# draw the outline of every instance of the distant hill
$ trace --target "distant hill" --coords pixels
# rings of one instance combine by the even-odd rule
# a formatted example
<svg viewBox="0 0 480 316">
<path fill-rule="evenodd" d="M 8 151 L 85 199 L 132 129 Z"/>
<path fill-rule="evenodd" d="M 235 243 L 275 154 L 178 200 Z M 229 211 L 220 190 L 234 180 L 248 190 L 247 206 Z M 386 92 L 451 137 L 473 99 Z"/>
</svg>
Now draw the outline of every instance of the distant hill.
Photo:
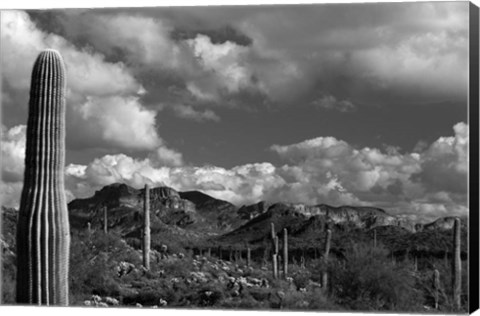
<svg viewBox="0 0 480 316">
<path fill-rule="evenodd" d="M 204 193 L 197 191 L 188 191 L 186 192 L 179 192 L 180 197 L 193 203 L 198 213 L 209 223 L 216 225 L 217 228 L 221 230 L 230 230 L 237 227 L 244 222 L 237 214 L 237 207 L 231 203 L 222 200 L 216 199 Z"/>
<path fill-rule="evenodd" d="M 453 236 L 452 231 L 454 217 L 441 218 L 432 223 L 422 225 L 401 217 L 390 215 L 380 208 L 346 206 L 334 207 L 323 204 L 312 206 L 301 204 L 276 203 L 269 206 L 265 211 L 261 212 L 262 208 L 265 204 L 241 207 L 239 212 L 243 210 L 245 215 L 248 210 L 261 213 L 240 227 L 217 238 L 219 242 L 230 244 L 248 242 L 253 245 L 259 246 L 268 244 L 271 223 L 274 223 L 276 232 L 280 237 L 284 228 L 288 229 L 290 249 L 301 248 L 322 247 L 325 236 L 325 231 L 328 227 L 333 230 L 332 247 L 339 251 L 352 241 L 362 241 L 372 243 L 375 234 L 378 242 L 383 244 L 391 251 L 400 255 L 409 251 L 440 256 L 451 249 Z M 465 218 L 462 222 L 462 247 L 463 257 L 467 252 L 467 222 Z"/>
<path fill-rule="evenodd" d="M 385 210 L 373 207 L 340 206 L 335 207 L 324 204 L 314 205 L 260 202 L 238 208 L 229 202 L 217 199 L 199 191 L 178 192 L 171 187 L 158 187 L 150 189 L 151 221 L 152 239 L 157 245 L 168 241 L 193 247 L 218 244 L 239 247 L 248 243 L 255 248 L 265 247 L 269 243 L 270 225 L 274 223 L 276 232 L 281 238 L 284 228 L 288 229 L 290 249 L 323 248 L 326 227 L 332 229 L 332 251 L 340 253 L 348 243 L 361 241 L 373 244 L 374 237 L 396 255 L 401 256 L 408 251 L 426 255 L 442 256 L 451 249 L 454 217 L 445 217 L 428 224 L 419 224 L 404 218 L 388 214 Z M 143 209 L 144 189 L 136 189 L 121 183 L 113 183 L 95 192 L 93 196 L 83 199 L 75 199 L 68 204 L 70 223 L 72 231 L 85 231 L 88 224 L 95 230 L 103 230 L 103 209 L 107 210 L 109 230 L 131 241 L 140 242 L 143 223 Z M 14 245 L 17 210 L 2 208 L 3 228 L 2 242 L 9 246 Z M 465 258 L 467 251 L 467 219 L 462 219 L 462 254 Z"/>
</svg>

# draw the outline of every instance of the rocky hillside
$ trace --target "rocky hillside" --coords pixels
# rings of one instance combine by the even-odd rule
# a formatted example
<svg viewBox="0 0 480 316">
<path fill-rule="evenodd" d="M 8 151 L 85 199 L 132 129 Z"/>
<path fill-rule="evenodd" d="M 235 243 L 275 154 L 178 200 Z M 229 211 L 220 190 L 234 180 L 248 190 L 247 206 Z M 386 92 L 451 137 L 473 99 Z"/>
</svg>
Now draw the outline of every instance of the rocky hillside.
<svg viewBox="0 0 480 316">
<path fill-rule="evenodd" d="M 237 207 L 229 202 L 217 199 L 198 191 L 188 191 L 186 192 L 179 192 L 179 196 L 183 199 L 190 201 L 195 207 L 199 215 L 212 225 L 222 231 L 228 231 L 237 227 L 245 221 L 237 216 Z"/>
<path fill-rule="evenodd" d="M 266 246 L 269 236 L 271 223 L 275 224 L 276 232 L 280 234 L 284 227 L 288 229 L 291 248 L 319 247 L 323 242 L 325 227 L 333 229 L 332 247 L 339 251 L 352 241 L 373 242 L 374 236 L 391 251 L 400 255 L 409 251 L 426 252 L 438 256 L 444 255 L 451 248 L 452 237 L 453 217 L 445 217 L 428 224 L 418 224 L 401 217 L 391 215 L 379 208 L 346 206 L 335 207 L 323 204 L 310 206 L 302 204 L 274 203 L 262 202 L 238 208 L 229 202 L 217 199 L 198 191 L 179 192 L 169 187 L 151 188 L 150 195 L 151 211 L 152 239 L 158 243 L 167 242 L 188 244 L 193 247 L 214 244 L 233 246 L 248 243 L 257 248 Z M 144 190 L 130 187 L 124 184 L 116 183 L 104 187 L 89 198 L 74 200 L 68 204 L 71 226 L 74 231 L 85 231 L 89 222 L 93 230 L 103 230 L 104 208 L 107 212 L 108 230 L 139 244 L 143 222 L 143 204 Z M 1 239 L 9 245 L 13 243 L 16 218 L 16 210 L 3 209 L 2 214 L 4 218 L 4 235 Z M 467 250 L 467 222 L 465 218 L 462 222 L 462 246 L 465 257 Z"/>
<path fill-rule="evenodd" d="M 219 200 L 197 191 L 185 192 L 180 192 L 168 187 L 150 188 L 150 199 L 151 211 L 155 216 L 153 220 L 158 220 L 163 224 L 203 234 L 214 234 L 223 233 L 237 227 L 244 222 L 236 217 L 236 207 L 232 204 L 225 201 Z M 80 229 L 86 227 L 88 222 L 95 228 L 101 229 L 103 225 L 103 209 L 107 208 L 108 220 L 108 227 L 124 235 L 131 235 L 138 230 L 142 223 L 144 189 L 135 189 L 124 184 L 116 183 L 104 187 L 89 198 L 72 200 L 68 205 L 72 227 Z"/>
<path fill-rule="evenodd" d="M 217 238 L 217 241 L 227 244 L 235 244 L 247 242 L 258 247 L 268 245 L 271 223 L 275 225 L 276 233 L 280 235 L 285 227 L 289 231 L 290 248 L 315 248 L 323 244 L 324 232 L 327 227 L 333 230 L 332 246 L 339 253 L 347 245 L 353 241 L 362 241 L 370 243 L 376 238 L 378 242 L 383 244 L 391 251 L 400 256 L 410 251 L 427 255 L 444 256 L 452 247 L 452 237 L 453 217 L 441 218 L 432 223 L 423 225 L 404 218 L 390 215 L 380 208 L 346 206 L 334 207 L 324 204 L 312 206 L 300 204 L 292 204 L 278 203 L 270 205 L 262 203 L 241 207 L 238 212 L 242 216 L 249 216 L 245 214 L 253 214 L 257 215 L 240 227 Z M 466 257 L 467 251 L 467 222 L 465 218 L 462 222 L 462 248 L 463 256 Z"/>
</svg>

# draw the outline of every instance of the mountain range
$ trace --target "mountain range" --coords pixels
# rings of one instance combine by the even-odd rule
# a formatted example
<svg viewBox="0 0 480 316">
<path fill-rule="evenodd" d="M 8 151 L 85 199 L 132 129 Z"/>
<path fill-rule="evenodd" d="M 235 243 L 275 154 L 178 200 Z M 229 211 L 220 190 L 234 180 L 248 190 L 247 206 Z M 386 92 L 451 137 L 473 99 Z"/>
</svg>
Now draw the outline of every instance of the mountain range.
<svg viewBox="0 0 480 316">
<path fill-rule="evenodd" d="M 155 187 L 150 190 L 151 224 L 152 238 L 160 243 L 165 239 L 174 240 L 185 247 L 205 247 L 220 245 L 237 248 L 245 247 L 247 243 L 254 248 L 264 248 L 270 235 L 271 222 L 275 225 L 276 234 L 281 234 L 284 228 L 288 229 L 290 249 L 321 247 L 326 227 L 333 231 L 332 247 L 340 250 L 351 242 L 373 242 L 374 237 L 393 253 L 399 256 L 407 252 L 416 252 L 436 256 L 448 256 L 451 248 L 454 217 L 444 217 L 427 224 L 416 223 L 406 218 L 388 214 L 384 209 L 373 207 L 342 206 L 336 207 L 324 204 L 314 205 L 283 203 L 274 203 L 262 201 L 255 204 L 238 207 L 229 202 L 217 199 L 198 191 L 179 192 L 169 187 Z M 115 183 L 104 187 L 89 198 L 75 199 L 68 204 L 70 224 L 73 231 L 84 231 L 89 224 L 92 229 L 103 230 L 104 207 L 107 211 L 108 230 L 139 244 L 143 225 L 143 209 L 144 189 L 136 189 L 121 183 Z M 16 212 L 2 208 L 4 219 L 4 233 L 11 236 L 5 240 L 12 240 Z M 462 256 L 467 256 L 467 221 L 462 219 Z"/>
</svg>

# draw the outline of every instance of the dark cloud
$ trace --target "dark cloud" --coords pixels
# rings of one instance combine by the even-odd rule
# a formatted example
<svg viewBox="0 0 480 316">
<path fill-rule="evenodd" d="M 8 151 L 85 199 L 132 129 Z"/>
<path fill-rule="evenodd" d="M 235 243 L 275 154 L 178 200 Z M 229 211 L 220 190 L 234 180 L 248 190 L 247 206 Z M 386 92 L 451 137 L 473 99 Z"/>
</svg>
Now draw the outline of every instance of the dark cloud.
<svg viewBox="0 0 480 316">
<path fill-rule="evenodd" d="M 184 40 L 193 39 L 199 34 L 207 35 L 211 40 L 213 44 L 222 44 L 229 41 L 242 46 L 248 46 L 252 44 L 252 39 L 247 36 L 231 26 L 227 25 L 216 29 L 204 30 L 177 29 L 176 29 L 170 34 L 174 40 L 180 41 Z"/>
</svg>

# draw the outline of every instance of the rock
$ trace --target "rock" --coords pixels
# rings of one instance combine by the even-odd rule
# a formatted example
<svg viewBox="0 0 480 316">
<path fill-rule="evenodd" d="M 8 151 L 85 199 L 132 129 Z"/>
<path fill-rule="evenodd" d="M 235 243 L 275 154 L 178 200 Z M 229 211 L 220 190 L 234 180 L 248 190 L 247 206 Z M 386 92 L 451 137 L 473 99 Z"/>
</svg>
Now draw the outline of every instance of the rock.
<svg viewBox="0 0 480 316">
<path fill-rule="evenodd" d="M 106 303 L 114 306 L 118 306 L 119 305 L 119 301 L 117 299 L 109 297 L 105 297 L 105 301 Z"/>
</svg>

